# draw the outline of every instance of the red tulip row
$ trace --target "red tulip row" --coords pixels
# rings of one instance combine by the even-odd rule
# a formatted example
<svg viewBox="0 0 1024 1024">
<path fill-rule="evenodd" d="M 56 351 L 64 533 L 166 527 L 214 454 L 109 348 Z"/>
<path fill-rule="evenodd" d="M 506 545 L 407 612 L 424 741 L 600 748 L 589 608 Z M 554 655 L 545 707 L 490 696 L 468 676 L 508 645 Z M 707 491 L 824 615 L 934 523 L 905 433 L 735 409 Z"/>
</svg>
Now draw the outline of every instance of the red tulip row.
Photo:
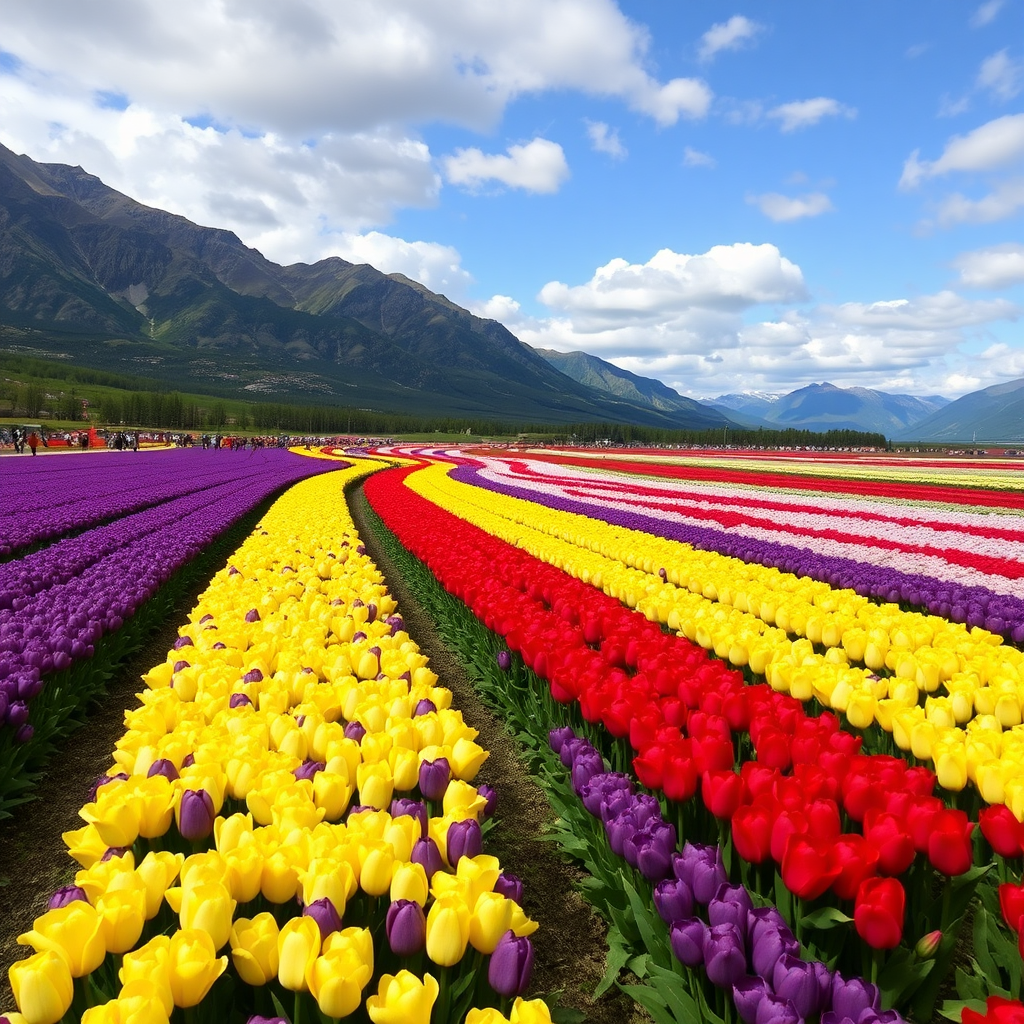
<svg viewBox="0 0 1024 1024">
<path fill-rule="evenodd" d="M 789 890 L 810 900 L 830 889 L 841 899 L 855 899 L 865 879 L 903 874 L 919 853 L 947 877 L 964 873 L 973 865 L 972 825 L 964 812 L 948 808 L 933 794 L 935 774 L 892 757 L 860 754 L 860 739 L 842 731 L 833 714 L 810 718 L 797 700 L 774 692 L 765 684 L 745 686 L 742 676 L 681 637 L 671 635 L 602 593 L 436 507 L 402 485 L 407 469 L 378 474 L 365 484 L 370 502 L 407 548 L 428 564 L 443 586 L 464 601 L 489 628 L 502 635 L 536 673 L 549 681 L 553 698 L 564 703 L 576 700 L 588 722 L 601 722 L 614 737 L 627 737 L 637 754 L 632 764 L 640 781 L 676 801 L 688 801 L 700 785 L 705 806 L 720 820 L 730 820 L 736 853 L 752 864 L 774 859 Z M 748 732 L 758 758 L 735 771 L 735 743 Z M 842 832 L 840 806 L 850 820 L 862 823 L 862 832 Z M 1020 854 L 1020 833 L 1000 818 L 998 835 L 1010 830 Z"/>
</svg>

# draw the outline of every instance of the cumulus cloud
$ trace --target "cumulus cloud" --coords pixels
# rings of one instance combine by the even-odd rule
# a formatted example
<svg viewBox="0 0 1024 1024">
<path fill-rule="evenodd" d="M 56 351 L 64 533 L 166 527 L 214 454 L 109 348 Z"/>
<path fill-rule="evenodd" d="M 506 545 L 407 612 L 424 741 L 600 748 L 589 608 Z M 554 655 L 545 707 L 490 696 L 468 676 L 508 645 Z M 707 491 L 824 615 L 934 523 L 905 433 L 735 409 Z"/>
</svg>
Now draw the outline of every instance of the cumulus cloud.
<svg viewBox="0 0 1024 1024">
<path fill-rule="evenodd" d="M 850 119 L 856 116 L 856 110 L 829 97 L 818 97 L 816 98 L 783 104 L 768 111 L 766 116 L 780 121 L 780 129 L 784 132 L 791 132 L 814 125 L 824 118 L 842 116 Z"/>
<path fill-rule="evenodd" d="M 513 145 L 508 148 L 507 155 L 489 155 L 476 148 L 459 149 L 454 154 L 443 159 L 446 180 L 474 191 L 493 181 L 514 188 L 537 193 L 555 193 L 569 176 L 569 169 L 562 146 L 549 140 L 537 138 L 524 145 Z"/>
<path fill-rule="evenodd" d="M 741 49 L 751 44 L 756 37 L 765 30 L 763 26 L 741 15 L 734 15 L 727 22 L 714 24 L 702 37 L 698 55 L 701 62 L 710 62 L 720 51 Z"/>
<path fill-rule="evenodd" d="M 717 166 L 717 162 L 711 155 L 686 146 L 684 151 L 683 164 L 687 167 L 713 168 Z"/>
<path fill-rule="evenodd" d="M 702 255 L 680 254 L 664 248 L 643 265 L 631 264 L 619 257 L 597 269 L 589 282 L 573 287 L 557 281 L 548 282 L 540 291 L 539 300 L 554 311 L 572 316 L 575 324 L 589 331 L 613 329 L 626 323 L 634 324 L 662 322 L 700 310 L 734 313 L 758 304 L 797 300 L 805 297 L 805 286 L 800 268 L 781 255 L 775 246 L 768 244 L 737 243 L 715 246 Z"/>
<path fill-rule="evenodd" d="M 959 193 L 953 193 L 943 198 L 938 207 L 936 221 L 942 227 L 950 227 L 960 224 L 994 223 L 1015 216 L 1024 206 L 1024 178 L 1013 178 L 1001 183 L 989 193 L 978 199 L 972 199 Z M 922 225 L 926 230 L 931 224 L 927 221 Z"/>
<path fill-rule="evenodd" d="M 815 217 L 834 209 L 828 195 L 819 192 L 790 197 L 777 193 L 769 193 L 748 197 L 747 201 L 759 208 L 764 215 L 776 222 L 786 222 L 809 217 Z"/>
<path fill-rule="evenodd" d="M 987 248 L 963 253 L 953 261 L 953 266 L 959 270 L 961 284 L 969 288 L 988 289 L 1004 288 L 1024 282 L 1024 244 L 1016 243 L 1007 243 Z"/>
<path fill-rule="evenodd" d="M 923 180 L 956 171 L 983 171 L 993 169 L 1024 157 L 1024 113 L 1000 117 L 986 123 L 963 136 L 954 136 L 948 140 L 942 154 L 935 161 L 919 160 L 919 150 L 914 150 L 905 163 L 899 184 L 902 189 L 911 189 L 919 185 Z"/>
<path fill-rule="evenodd" d="M 363 234 L 343 233 L 335 238 L 332 247 L 335 254 L 352 263 L 366 263 L 385 273 L 398 273 L 418 282 L 432 291 L 456 298 L 462 297 L 472 282 L 472 277 L 461 265 L 460 253 L 452 247 L 425 241 L 410 241 L 375 231 Z"/>
<path fill-rule="evenodd" d="M 620 141 L 617 129 L 611 129 L 605 122 L 593 122 L 586 119 L 587 134 L 595 151 L 604 153 L 616 159 L 623 159 L 628 155 L 626 149 Z"/>
</svg>

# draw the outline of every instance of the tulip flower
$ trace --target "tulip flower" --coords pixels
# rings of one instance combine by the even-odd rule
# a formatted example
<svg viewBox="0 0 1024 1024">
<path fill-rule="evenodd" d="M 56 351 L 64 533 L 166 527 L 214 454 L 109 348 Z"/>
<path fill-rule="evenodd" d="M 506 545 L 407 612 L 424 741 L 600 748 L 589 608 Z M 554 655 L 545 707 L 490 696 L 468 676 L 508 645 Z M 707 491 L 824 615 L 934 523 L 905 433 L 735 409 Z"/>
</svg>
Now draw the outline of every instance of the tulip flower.
<svg viewBox="0 0 1024 1024">
<path fill-rule="evenodd" d="M 426 924 L 426 951 L 429 958 L 440 966 L 449 967 L 461 961 L 469 942 L 471 912 L 458 894 L 450 894 L 435 900 L 428 914 Z"/>
<path fill-rule="evenodd" d="M 303 916 L 312 918 L 318 925 L 320 932 L 321 943 L 325 942 L 328 936 L 341 929 L 342 924 L 339 914 L 331 900 L 325 897 L 314 901 L 306 905 L 303 909 Z"/>
<path fill-rule="evenodd" d="M 423 761 L 420 766 L 419 773 L 419 789 L 425 799 L 433 801 L 440 801 L 443 797 L 451 777 L 451 768 L 447 758 L 442 757 L 432 761 Z"/>
<path fill-rule="evenodd" d="M 882 950 L 895 948 L 902 938 L 906 897 L 902 884 L 894 878 L 869 878 L 862 882 L 858 890 L 854 912 L 855 927 L 858 935 L 874 949 Z"/>
<path fill-rule="evenodd" d="M 79 885 L 70 885 L 62 887 L 55 891 L 48 902 L 48 910 L 59 909 L 77 900 L 89 902 L 86 892 Z"/>
<path fill-rule="evenodd" d="M 704 934 L 703 954 L 704 964 L 709 980 L 718 987 L 729 989 L 746 974 L 746 958 L 744 938 L 735 924 L 729 924 L 710 926 Z"/>
<path fill-rule="evenodd" d="M 702 965 L 704 961 L 704 943 L 707 930 L 707 925 L 697 917 L 678 920 L 672 923 L 670 930 L 670 943 L 674 956 L 685 966 L 693 968 Z"/>
<path fill-rule="evenodd" d="M 239 918 L 234 922 L 230 936 L 232 962 L 239 975 L 246 984 L 256 987 L 264 985 L 278 974 L 279 961 L 278 942 L 279 929 L 272 914 L 264 912 L 251 919 Z"/>
<path fill-rule="evenodd" d="M 207 838 L 213 831 L 213 827 L 216 816 L 212 796 L 204 789 L 186 789 L 181 792 L 180 800 L 176 809 L 178 830 L 184 839 L 194 842 Z"/>
<path fill-rule="evenodd" d="M 377 994 L 368 997 L 365 1006 L 373 1024 L 430 1024 L 431 1012 L 439 993 L 439 985 L 435 978 L 428 973 L 421 980 L 408 971 L 403 970 L 396 975 L 385 975 L 381 978 Z"/>
<path fill-rule="evenodd" d="M 426 941 L 426 919 L 421 905 L 411 900 L 400 899 L 391 903 L 388 908 L 385 921 L 387 938 L 392 952 L 399 956 L 406 957 L 414 955 L 423 949 Z"/>
<path fill-rule="evenodd" d="M 217 958 L 214 944 L 208 933 L 199 929 L 186 929 L 176 932 L 170 939 L 168 963 L 168 972 L 171 990 L 175 1005 L 186 1009 L 200 1003 L 226 968 L 228 961 L 227 955 Z"/>
<path fill-rule="evenodd" d="M 66 961 L 56 950 L 50 949 L 35 954 L 12 965 L 9 972 L 10 983 L 17 1006 L 29 1024 L 56 1024 L 70 1008 L 73 996 L 73 980 Z"/>
<path fill-rule="evenodd" d="M 94 971 L 102 962 L 106 954 L 103 931 L 103 918 L 95 907 L 82 901 L 75 901 L 62 908 L 46 912 L 34 920 L 32 930 L 17 937 L 18 944 L 32 946 L 37 953 L 52 950 L 60 954 L 68 965 L 73 977 L 81 977 Z"/>
<path fill-rule="evenodd" d="M 355 945 L 351 943 L 340 943 L 327 950 L 314 961 L 308 976 L 309 989 L 324 1016 L 334 1018 L 346 1017 L 354 1012 L 362 1003 L 362 991 L 372 978 L 373 967 L 362 960 Z"/>
<path fill-rule="evenodd" d="M 488 964 L 488 981 L 494 991 L 503 997 L 512 997 L 521 996 L 529 987 L 534 959 L 534 951 L 531 941 L 525 937 L 518 937 L 510 930 L 505 933 L 495 946 Z"/>
<path fill-rule="evenodd" d="M 515 1000 L 509 1015 L 509 1024 L 552 1024 L 551 1012 L 546 1003 L 541 999 L 525 1000 L 521 996 Z"/>
<path fill-rule="evenodd" d="M 454 822 L 448 827 L 446 843 L 447 858 L 450 865 L 455 867 L 463 856 L 474 857 L 481 853 L 482 845 L 482 836 L 479 823 L 473 818 Z"/>
<path fill-rule="evenodd" d="M 208 934 L 213 942 L 215 950 L 220 950 L 229 940 L 236 903 L 225 885 L 218 882 L 200 882 L 165 891 L 165 898 L 173 911 L 179 915 L 182 930 L 201 930 Z"/>
<path fill-rule="evenodd" d="M 1024 828 L 1009 808 L 1002 804 L 983 808 L 979 816 L 979 825 L 982 833 L 995 852 L 1005 858 L 1020 857 L 1024 846 Z"/>
<path fill-rule="evenodd" d="M 313 918 L 303 916 L 289 920 L 281 929 L 278 936 L 278 954 L 279 958 L 278 977 L 283 987 L 291 991 L 305 991 L 307 988 L 306 973 L 319 955 L 321 946 L 319 925 Z"/>
</svg>

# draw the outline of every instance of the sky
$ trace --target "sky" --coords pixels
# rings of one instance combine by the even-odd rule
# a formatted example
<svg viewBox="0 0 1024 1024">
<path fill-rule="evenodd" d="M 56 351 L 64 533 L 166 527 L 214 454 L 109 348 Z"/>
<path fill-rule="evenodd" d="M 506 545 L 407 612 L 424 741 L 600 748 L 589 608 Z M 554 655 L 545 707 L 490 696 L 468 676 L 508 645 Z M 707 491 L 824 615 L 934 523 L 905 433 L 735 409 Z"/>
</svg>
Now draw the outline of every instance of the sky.
<svg viewBox="0 0 1024 1024">
<path fill-rule="evenodd" d="M 335 256 L 413 278 L 539 348 L 585 351 L 699 399 L 750 391 L 782 394 L 814 382 L 951 398 L 1024 375 L 1024 0 L 780 0 L 747 4 L 682 0 L 68 0 L 4 4 L 0 42 L 0 143 L 37 161 L 76 164 L 138 201 L 232 232 L 275 262 L 287 264 Z"/>
</svg>

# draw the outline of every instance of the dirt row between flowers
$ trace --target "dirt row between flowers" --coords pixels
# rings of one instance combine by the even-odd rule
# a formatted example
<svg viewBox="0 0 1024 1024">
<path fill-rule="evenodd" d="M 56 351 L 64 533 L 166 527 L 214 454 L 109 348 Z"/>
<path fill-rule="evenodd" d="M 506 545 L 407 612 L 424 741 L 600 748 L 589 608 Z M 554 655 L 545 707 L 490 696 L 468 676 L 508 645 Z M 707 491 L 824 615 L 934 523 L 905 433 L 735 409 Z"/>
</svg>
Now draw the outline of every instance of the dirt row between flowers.
<svg viewBox="0 0 1024 1024">
<path fill-rule="evenodd" d="M 582 1014 L 578 1019 L 597 1024 L 639 1024 L 650 1019 L 633 1001 L 613 988 L 595 1003 L 591 996 L 603 974 L 606 954 L 605 925 L 579 894 L 580 872 L 543 836 L 554 815 L 542 791 L 530 777 L 518 755 L 516 742 L 479 700 L 461 663 L 439 639 L 429 618 L 377 543 L 365 517 L 365 500 L 360 487 L 351 493 L 352 514 L 368 551 L 384 575 L 410 634 L 425 654 L 467 722 L 480 732 L 478 742 L 491 753 L 477 781 L 490 783 L 498 792 L 497 827 L 488 835 L 486 852 L 497 856 L 503 868 L 524 878 L 524 910 L 541 925 L 533 937 L 536 954 L 532 994 L 561 993 L 557 1002 Z M 71 882 L 77 866 L 64 851 L 62 833 L 82 826 L 78 813 L 95 778 L 110 768 L 110 754 L 123 730 L 123 710 L 134 705 L 141 674 L 164 659 L 203 586 L 181 598 L 173 613 L 110 683 L 104 702 L 90 713 L 88 724 L 64 741 L 49 770 L 35 790 L 36 799 L 18 809 L 12 818 L 0 823 L 0 1011 L 15 1007 L 7 976 L 8 967 L 30 951 L 16 944 L 17 935 L 29 930 L 54 889 Z"/>
</svg>

